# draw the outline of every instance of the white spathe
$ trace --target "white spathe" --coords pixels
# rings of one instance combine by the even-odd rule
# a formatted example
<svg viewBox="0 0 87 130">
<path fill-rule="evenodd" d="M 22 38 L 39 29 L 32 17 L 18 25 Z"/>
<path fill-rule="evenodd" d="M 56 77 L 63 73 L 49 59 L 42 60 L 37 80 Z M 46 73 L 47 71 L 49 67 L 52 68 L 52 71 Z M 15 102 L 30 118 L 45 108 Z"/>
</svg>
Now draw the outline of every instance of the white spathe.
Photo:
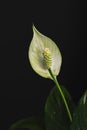
<svg viewBox="0 0 87 130">
<path fill-rule="evenodd" d="M 45 36 L 38 31 L 33 24 L 33 37 L 29 47 L 28 55 L 29 57 L 30 63 L 35 72 L 41 76 L 46 78 L 50 78 L 51 80 L 51 77 L 49 73 L 48 69 L 45 64 L 44 62 L 44 58 L 43 53 L 46 47 L 47 48 L 51 51 L 49 52 L 51 52 L 52 64 L 50 68 L 51 68 L 52 72 L 54 75 L 55 76 L 57 76 L 59 74 L 61 66 L 62 61 L 62 57 L 59 49 L 55 43 L 51 39 L 46 36 Z"/>
</svg>

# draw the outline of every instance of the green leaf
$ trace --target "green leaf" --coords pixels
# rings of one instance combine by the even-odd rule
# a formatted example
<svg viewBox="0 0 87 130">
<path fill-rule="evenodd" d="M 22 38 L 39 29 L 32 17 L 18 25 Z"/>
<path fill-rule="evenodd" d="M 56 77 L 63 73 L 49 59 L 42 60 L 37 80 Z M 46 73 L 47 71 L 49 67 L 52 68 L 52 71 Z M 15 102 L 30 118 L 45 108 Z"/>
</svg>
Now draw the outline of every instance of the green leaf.
<svg viewBox="0 0 87 130">
<path fill-rule="evenodd" d="M 18 130 L 20 128 L 24 129 L 25 128 L 29 128 L 29 130 L 45 130 L 44 125 L 44 120 L 42 118 L 32 117 L 31 118 L 20 120 L 14 123 L 9 129 L 10 130 L 16 130 L 17 129 Z"/>
<path fill-rule="evenodd" d="M 86 91 L 81 98 L 75 111 L 73 115 L 73 121 L 71 126 L 71 130 L 87 130 L 87 91 Z"/>
<path fill-rule="evenodd" d="M 60 94 L 56 88 L 54 87 L 50 93 L 47 100 L 45 107 L 45 117 L 46 127 L 47 129 L 45 130 L 70 130 L 70 127 L 71 123 L 67 114 L 67 112 L 63 101 Z M 75 106 L 71 97 L 68 91 L 63 87 L 61 87 L 62 90 L 64 94 L 70 109 L 71 113 L 72 114 L 75 108 Z"/>
<path fill-rule="evenodd" d="M 80 106 L 85 104 L 86 106 L 87 104 L 87 89 L 84 94 L 82 96 L 79 102 L 79 104 Z"/>
</svg>

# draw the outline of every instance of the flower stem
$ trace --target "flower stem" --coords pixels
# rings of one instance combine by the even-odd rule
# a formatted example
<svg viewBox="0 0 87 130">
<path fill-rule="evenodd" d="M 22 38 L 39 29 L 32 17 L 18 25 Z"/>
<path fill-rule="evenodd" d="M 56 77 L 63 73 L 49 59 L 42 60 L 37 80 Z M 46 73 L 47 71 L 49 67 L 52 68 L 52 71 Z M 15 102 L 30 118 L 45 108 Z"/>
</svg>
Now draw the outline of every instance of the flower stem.
<svg viewBox="0 0 87 130">
<path fill-rule="evenodd" d="M 72 122 L 72 118 L 69 107 L 68 106 L 67 102 L 61 88 L 56 78 L 53 74 L 51 69 L 49 68 L 48 70 L 57 88 L 60 93 L 66 108 L 70 121 Z"/>
</svg>

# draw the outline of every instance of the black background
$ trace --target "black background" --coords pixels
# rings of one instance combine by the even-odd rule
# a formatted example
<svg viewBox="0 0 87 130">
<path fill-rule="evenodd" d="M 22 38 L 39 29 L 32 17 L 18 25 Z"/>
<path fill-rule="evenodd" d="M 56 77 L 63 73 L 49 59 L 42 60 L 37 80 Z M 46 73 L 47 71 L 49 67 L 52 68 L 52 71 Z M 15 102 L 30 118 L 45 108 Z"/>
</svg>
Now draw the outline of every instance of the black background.
<svg viewBox="0 0 87 130">
<path fill-rule="evenodd" d="M 11 124 L 17 120 L 21 119 L 35 115 L 39 115 L 43 112 L 44 104 L 48 95 L 54 84 L 51 80 L 42 78 L 35 73 L 32 69 L 29 62 L 28 57 L 28 49 L 33 35 L 32 30 L 32 22 L 40 32 L 49 37 L 56 42 L 62 54 L 63 60 L 61 70 L 59 75 L 58 80 L 60 84 L 65 85 L 71 94 L 75 102 L 77 103 L 82 94 L 87 88 L 87 61 L 86 63 L 87 57 L 87 48 L 86 21 L 86 4 L 83 0 L 82 2 L 78 1 L 57 1 L 52 3 L 51 1 L 40 1 L 35 2 L 35 1 L 24 2 L 20 1 L 19 3 L 17 2 L 1 3 L 0 14 L 0 129 L 8 129 Z"/>
</svg>

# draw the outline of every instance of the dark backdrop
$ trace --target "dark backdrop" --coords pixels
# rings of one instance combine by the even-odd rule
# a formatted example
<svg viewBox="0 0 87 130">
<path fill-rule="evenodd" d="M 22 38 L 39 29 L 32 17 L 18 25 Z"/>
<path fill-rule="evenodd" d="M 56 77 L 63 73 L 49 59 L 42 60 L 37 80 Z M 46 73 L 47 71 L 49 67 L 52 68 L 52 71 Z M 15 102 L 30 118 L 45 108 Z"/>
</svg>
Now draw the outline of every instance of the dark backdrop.
<svg viewBox="0 0 87 130">
<path fill-rule="evenodd" d="M 72 1 L 59 1 L 55 2 L 47 1 L 34 2 L 36 1 L 24 2 L 21 1 L 20 3 L 15 2 L 9 3 L 5 3 L 1 4 L 0 17 L 0 129 L 7 129 L 14 121 L 25 118 L 30 116 L 37 115 L 41 114 L 43 112 L 44 104 L 48 95 L 50 91 L 54 85 L 52 81 L 48 79 L 45 79 L 37 75 L 32 69 L 29 62 L 28 57 L 28 48 L 30 44 L 33 35 L 32 30 L 32 22 L 40 32 L 46 35 L 55 41 L 60 49 L 63 57 L 63 61 L 60 73 L 58 77 L 59 84 L 65 85 L 71 94 L 75 102 L 77 103 L 82 94 L 87 88 L 87 61 L 86 63 L 87 57 L 87 47 L 86 22 L 86 7 L 84 2 L 76 1 L 78 2 Z"/>
</svg>

